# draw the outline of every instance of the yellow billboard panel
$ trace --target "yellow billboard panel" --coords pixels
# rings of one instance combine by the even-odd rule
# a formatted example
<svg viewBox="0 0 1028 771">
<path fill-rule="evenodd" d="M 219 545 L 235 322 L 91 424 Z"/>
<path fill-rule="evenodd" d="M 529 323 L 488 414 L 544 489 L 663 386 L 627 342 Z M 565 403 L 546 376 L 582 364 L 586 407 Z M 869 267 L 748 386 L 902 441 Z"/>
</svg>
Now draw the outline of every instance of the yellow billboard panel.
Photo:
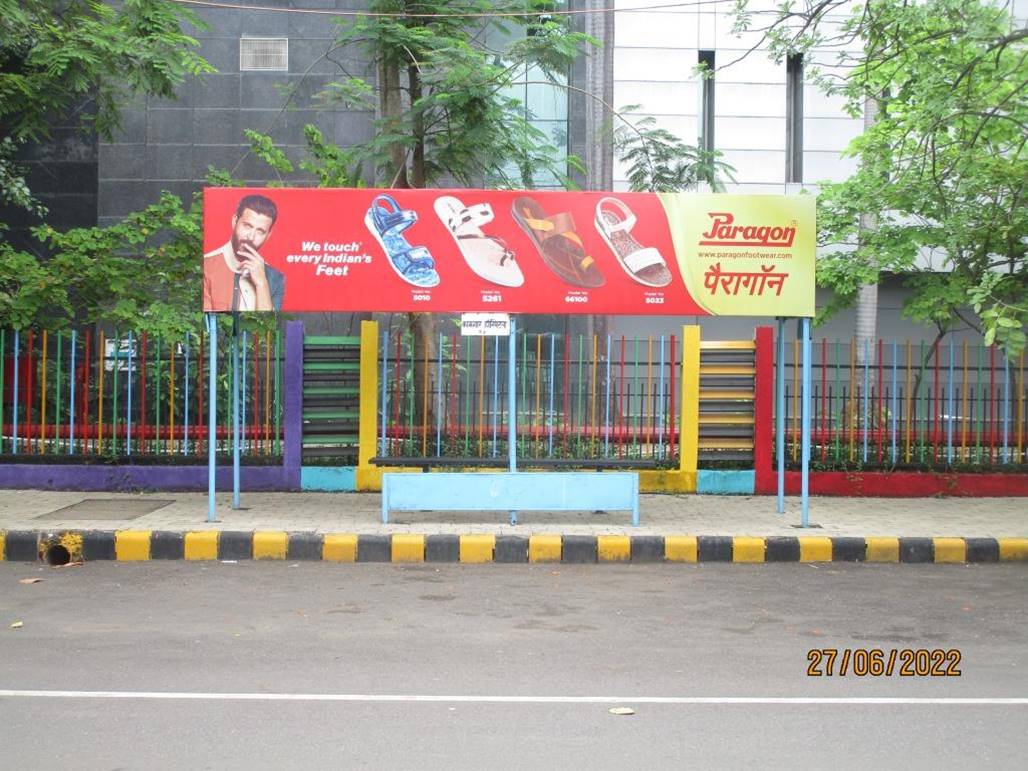
<svg viewBox="0 0 1028 771">
<path fill-rule="evenodd" d="M 681 277 L 692 298 L 711 315 L 812 317 L 815 312 L 816 199 L 812 196 L 697 194 L 659 194 L 670 226 Z"/>
</svg>

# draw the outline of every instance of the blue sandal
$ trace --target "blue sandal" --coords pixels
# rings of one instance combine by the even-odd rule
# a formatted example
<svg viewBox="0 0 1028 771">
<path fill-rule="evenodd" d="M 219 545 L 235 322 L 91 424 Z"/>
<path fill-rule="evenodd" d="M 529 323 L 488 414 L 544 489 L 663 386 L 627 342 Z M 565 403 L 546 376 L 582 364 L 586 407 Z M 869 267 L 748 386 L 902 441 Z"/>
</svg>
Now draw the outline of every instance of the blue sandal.
<svg viewBox="0 0 1028 771">
<path fill-rule="evenodd" d="M 374 199 L 365 217 L 365 225 L 379 243 L 393 268 L 402 279 L 415 286 L 425 288 L 434 287 L 440 283 L 440 278 L 435 268 L 434 260 L 425 246 L 411 246 L 403 236 L 402 232 L 418 221 L 417 213 L 412 210 L 403 210 L 390 195 L 381 194 Z"/>
</svg>

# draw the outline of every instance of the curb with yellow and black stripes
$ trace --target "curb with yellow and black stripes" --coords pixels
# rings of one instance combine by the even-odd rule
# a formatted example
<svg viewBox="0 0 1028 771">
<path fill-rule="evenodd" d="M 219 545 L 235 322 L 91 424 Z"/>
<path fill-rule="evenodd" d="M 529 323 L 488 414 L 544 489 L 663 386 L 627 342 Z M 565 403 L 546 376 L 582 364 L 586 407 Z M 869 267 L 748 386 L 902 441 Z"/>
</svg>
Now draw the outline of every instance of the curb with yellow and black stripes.
<svg viewBox="0 0 1028 771">
<path fill-rule="evenodd" d="M 781 562 L 985 563 L 990 562 L 1028 562 L 1028 538 L 785 536 L 757 537 L 744 536 L 626 535 L 359 534 L 270 531 L 228 531 L 206 530 L 181 532 L 141 530 L 0 531 L 0 560 L 29 562 L 41 560 L 50 564 L 100 560 L 299 560 L 344 562 L 441 563 L 601 563 L 724 562 L 747 563 Z"/>
</svg>

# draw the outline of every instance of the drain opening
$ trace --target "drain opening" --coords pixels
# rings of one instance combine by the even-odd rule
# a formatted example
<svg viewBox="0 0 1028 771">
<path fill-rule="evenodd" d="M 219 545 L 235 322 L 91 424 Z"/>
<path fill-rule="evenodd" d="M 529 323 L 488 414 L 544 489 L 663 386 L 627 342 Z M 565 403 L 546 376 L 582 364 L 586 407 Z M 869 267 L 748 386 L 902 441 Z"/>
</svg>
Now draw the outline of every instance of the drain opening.
<svg viewBox="0 0 1028 771">
<path fill-rule="evenodd" d="M 71 560 L 71 554 L 65 546 L 58 544 L 47 547 L 43 554 L 43 560 L 46 565 L 51 566 L 60 566 L 68 564 Z"/>
</svg>

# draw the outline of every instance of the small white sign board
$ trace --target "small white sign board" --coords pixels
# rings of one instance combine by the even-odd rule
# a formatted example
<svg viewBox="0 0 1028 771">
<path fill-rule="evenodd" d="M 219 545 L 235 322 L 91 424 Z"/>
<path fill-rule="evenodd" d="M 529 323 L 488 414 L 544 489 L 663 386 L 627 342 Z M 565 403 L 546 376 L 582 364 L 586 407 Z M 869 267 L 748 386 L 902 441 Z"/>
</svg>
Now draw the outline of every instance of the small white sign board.
<svg viewBox="0 0 1028 771">
<path fill-rule="evenodd" d="M 465 336 L 510 336 L 510 314 L 489 312 L 469 312 L 461 314 L 461 334 Z"/>
</svg>

